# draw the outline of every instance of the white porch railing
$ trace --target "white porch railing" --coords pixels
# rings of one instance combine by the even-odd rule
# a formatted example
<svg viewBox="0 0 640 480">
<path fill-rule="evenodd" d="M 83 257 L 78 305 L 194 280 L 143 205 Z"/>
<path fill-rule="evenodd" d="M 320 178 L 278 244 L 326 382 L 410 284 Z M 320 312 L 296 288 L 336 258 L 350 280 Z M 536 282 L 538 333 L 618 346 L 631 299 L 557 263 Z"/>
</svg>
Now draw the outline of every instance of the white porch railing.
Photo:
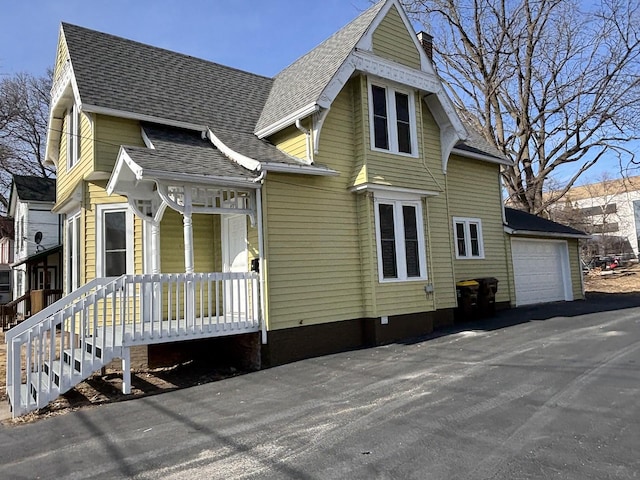
<svg viewBox="0 0 640 480">
<path fill-rule="evenodd" d="M 53 304 L 6 333 L 7 353 L 7 371 L 6 386 L 14 417 L 43 406 L 116 358 L 123 358 L 123 389 L 130 389 L 129 350 L 131 346 L 255 332 L 260 331 L 260 311 L 258 273 L 211 273 L 124 275 L 120 277 L 96 279 Z"/>
</svg>

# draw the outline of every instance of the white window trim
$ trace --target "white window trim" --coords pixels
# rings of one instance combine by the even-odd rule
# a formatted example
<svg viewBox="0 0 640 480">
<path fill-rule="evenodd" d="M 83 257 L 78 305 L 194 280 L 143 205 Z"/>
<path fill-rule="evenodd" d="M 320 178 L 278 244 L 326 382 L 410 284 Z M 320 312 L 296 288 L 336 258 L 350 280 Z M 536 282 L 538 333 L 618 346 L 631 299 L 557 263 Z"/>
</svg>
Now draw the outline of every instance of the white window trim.
<svg viewBox="0 0 640 480">
<path fill-rule="evenodd" d="M 453 236 L 456 259 L 465 260 L 476 260 L 485 258 L 483 239 L 483 232 L 481 218 L 463 217 L 453 217 Z M 471 251 L 470 224 L 476 224 L 478 227 L 478 244 L 479 256 L 472 256 Z M 464 224 L 465 236 L 465 248 L 468 255 L 460 255 L 458 247 L 457 229 L 455 225 L 459 223 Z"/>
<path fill-rule="evenodd" d="M 368 95 L 370 142 L 370 147 L 372 151 L 387 153 L 409 157 L 418 158 L 417 125 L 417 121 L 415 105 L 415 96 L 413 91 L 403 87 L 381 79 L 368 77 L 368 85 L 367 89 Z M 382 149 L 375 146 L 374 117 L 372 86 L 380 87 L 386 89 L 387 119 L 387 125 L 389 149 Z M 391 100 L 395 98 L 395 92 L 408 95 L 410 123 L 411 147 L 412 154 L 398 151 L 397 125 L 396 109 L 395 102 Z"/>
<path fill-rule="evenodd" d="M 67 294 L 71 293 L 74 289 L 80 287 L 80 273 L 76 268 L 78 263 L 75 261 L 69 266 L 69 253 L 70 249 L 74 249 L 75 257 L 80 255 L 80 231 L 75 232 L 72 239 L 68 238 L 69 228 L 68 230 L 69 223 L 73 223 L 75 226 L 75 221 L 80 218 L 80 211 L 78 210 L 71 214 L 67 214 L 64 225 L 65 244 L 64 267 L 67 273 L 64 278 L 65 288 Z M 69 274 L 68 276 L 69 269 L 73 270 L 72 278 L 76 279 L 77 286 L 71 285 L 69 282 Z M 78 239 L 78 244 L 74 243 L 76 238 Z"/>
<path fill-rule="evenodd" d="M 105 277 L 105 271 L 104 232 L 104 224 L 103 220 L 105 212 L 124 211 L 126 214 L 126 228 L 125 232 L 126 238 L 126 274 L 134 274 L 134 219 L 132 211 L 129 208 L 127 203 L 116 203 L 112 204 L 96 205 L 96 277 Z"/>
<path fill-rule="evenodd" d="M 74 103 L 67 115 L 67 171 L 71 170 L 76 165 L 79 163 L 78 148 L 80 140 L 80 134 L 81 130 L 80 123 L 80 113 L 77 105 Z M 69 148 L 70 144 L 73 148 Z"/>
<path fill-rule="evenodd" d="M 375 227 L 377 250 L 378 277 L 380 283 L 389 283 L 423 281 L 428 278 L 426 258 L 425 236 L 423 219 L 422 202 L 420 198 L 413 195 L 388 192 L 376 192 L 376 196 L 374 201 Z M 379 207 L 380 204 L 392 204 L 394 208 L 394 228 L 396 247 L 397 278 L 385 278 L 383 273 L 382 254 Z M 416 207 L 416 226 L 418 233 L 418 250 L 420 266 L 420 276 L 416 277 L 408 277 L 406 270 L 406 260 L 404 238 L 405 230 L 402 209 L 406 205 Z"/>
</svg>

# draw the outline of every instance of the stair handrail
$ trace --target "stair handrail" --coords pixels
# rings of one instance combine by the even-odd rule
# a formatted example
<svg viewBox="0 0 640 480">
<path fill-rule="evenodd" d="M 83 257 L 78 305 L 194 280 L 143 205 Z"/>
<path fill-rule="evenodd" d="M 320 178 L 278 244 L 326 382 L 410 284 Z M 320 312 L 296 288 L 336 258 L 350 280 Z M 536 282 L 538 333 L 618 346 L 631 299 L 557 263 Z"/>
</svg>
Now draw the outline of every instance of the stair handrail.
<svg viewBox="0 0 640 480">
<path fill-rule="evenodd" d="M 15 338 L 20 336 L 49 317 L 68 305 L 74 302 L 96 287 L 100 287 L 116 281 L 121 277 L 99 277 L 92 280 L 81 287 L 73 291 L 47 307 L 9 330 L 5 334 L 5 343 L 9 344 Z"/>
</svg>

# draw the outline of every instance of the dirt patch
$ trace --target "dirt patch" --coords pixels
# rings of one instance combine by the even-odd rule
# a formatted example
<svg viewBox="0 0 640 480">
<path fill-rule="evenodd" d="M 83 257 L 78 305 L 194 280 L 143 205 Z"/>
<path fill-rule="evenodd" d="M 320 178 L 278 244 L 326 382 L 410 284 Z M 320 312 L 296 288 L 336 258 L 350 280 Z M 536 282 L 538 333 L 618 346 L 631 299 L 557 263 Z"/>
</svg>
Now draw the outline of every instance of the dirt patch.
<svg viewBox="0 0 640 480">
<path fill-rule="evenodd" d="M 128 395 L 122 394 L 122 379 L 121 374 L 118 370 L 112 369 L 96 373 L 69 391 L 62 395 L 45 407 L 15 419 L 8 419 L 3 423 L 14 424 L 29 423 L 39 419 L 62 414 L 82 408 L 98 405 L 128 400 L 198 385 L 227 378 L 244 373 L 231 367 L 221 368 L 212 368 L 208 365 L 192 361 L 169 368 L 142 370 L 131 372 L 132 393 Z M 5 379 L 6 379 L 6 347 L 4 333 L 0 332 L 0 401 L 7 403 Z"/>
<path fill-rule="evenodd" d="M 640 264 L 632 264 L 625 267 L 621 267 L 611 270 L 605 270 L 597 268 L 592 270 L 585 275 L 584 284 L 586 293 L 625 293 L 640 292 Z"/>
</svg>

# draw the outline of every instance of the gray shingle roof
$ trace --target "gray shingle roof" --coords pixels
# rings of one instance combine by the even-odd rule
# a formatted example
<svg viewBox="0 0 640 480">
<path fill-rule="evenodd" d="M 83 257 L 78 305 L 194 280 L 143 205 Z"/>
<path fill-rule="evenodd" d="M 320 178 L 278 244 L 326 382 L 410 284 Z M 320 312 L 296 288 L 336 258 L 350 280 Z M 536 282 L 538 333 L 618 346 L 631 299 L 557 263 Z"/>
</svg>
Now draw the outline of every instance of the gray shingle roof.
<svg viewBox="0 0 640 480">
<path fill-rule="evenodd" d="M 13 180 L 16 190 L 19 199 L 23 201 L 32 201 L 55 202 L 56 198 L 56 181 L 55 179 L 32 176 L 26 176 L 14 175 Z"/>
<path fill-rule="evenodd" d="M 240 131 L 252 132 L 270 89 L 272 83 L 271 79 L 196 58 L 73 25 L 63 22 L 62 26 L 82 103 L 176 121 Z"/>
<path fill-rule="evenodd" d="M 507 160 L 507 157 L 492 145 L 473 127 L 463 120 L 468 135 L 466 139 L 457 143 L 455 148 L 477 154 L 488 156 L 501 160 Z"/>
<path fill-rule="evenodd" d="M 517 231 L 540 232 L 541 234 L 550 233 L 558 235 L 580 236 L 589 237 L 587 233 L 559 223 L 522 211 L 507 207 L 505 207 L 506 224 L 510 228 Z"/>
<path fill-rule="evenodd" d="M 164 172 L 243 179 L 254 179 L 258 174 L 250 171 L 231 161 L 223 154 L 207 139 L 202 139 L 199 132 L 147 123 L 143 123 L 142 127 L 155 149 L 125 146 L 124 148 L 134 162 L 144 169 Z"/>
<path fill-rule="evenodd" d="M 365 33 L 385 2 L 381 1 L 371 7 L 329 38 L 276 75 L 275 80 L 254 131 L 261 130 L 273 124 L 305 106 L 318 101 L 321 94 L 329 82 Z"/>
</svg>

